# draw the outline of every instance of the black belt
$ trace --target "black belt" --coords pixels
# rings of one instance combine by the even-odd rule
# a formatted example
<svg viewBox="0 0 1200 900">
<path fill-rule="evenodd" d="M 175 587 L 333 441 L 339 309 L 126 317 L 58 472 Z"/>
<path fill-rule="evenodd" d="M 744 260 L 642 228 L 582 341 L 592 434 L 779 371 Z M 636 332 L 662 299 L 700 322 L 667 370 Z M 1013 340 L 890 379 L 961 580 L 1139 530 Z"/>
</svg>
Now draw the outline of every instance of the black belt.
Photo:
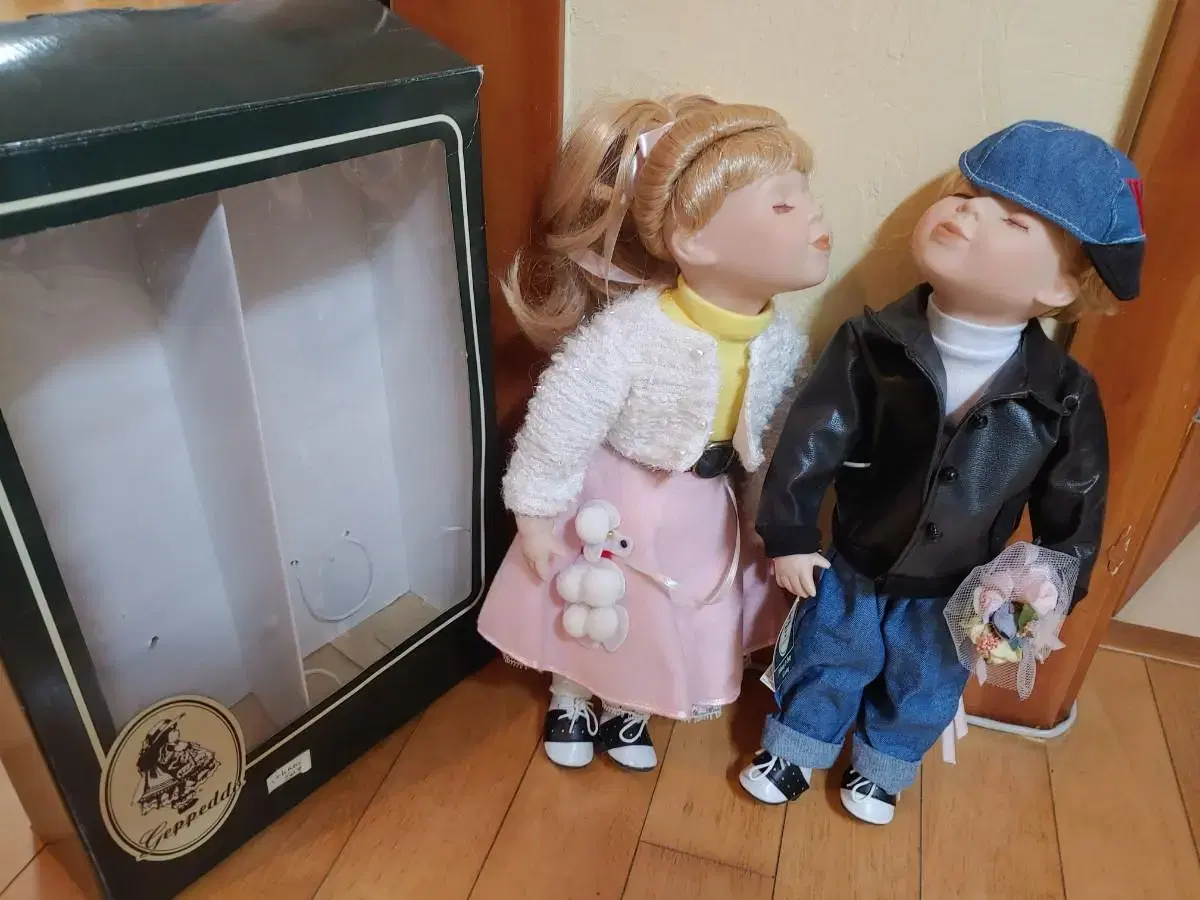
<svg viewBox="0 0 1200 900">
<path fill-rule="evenodd" d="M 731 441 L 709 443 L 706 447 L 700 457 L 691 468 L 691 472 L 700 478 L 709 479 L 728 474 L 732 474 L 740 469 L 740 464 L 735 450 Z"/>
</svg>

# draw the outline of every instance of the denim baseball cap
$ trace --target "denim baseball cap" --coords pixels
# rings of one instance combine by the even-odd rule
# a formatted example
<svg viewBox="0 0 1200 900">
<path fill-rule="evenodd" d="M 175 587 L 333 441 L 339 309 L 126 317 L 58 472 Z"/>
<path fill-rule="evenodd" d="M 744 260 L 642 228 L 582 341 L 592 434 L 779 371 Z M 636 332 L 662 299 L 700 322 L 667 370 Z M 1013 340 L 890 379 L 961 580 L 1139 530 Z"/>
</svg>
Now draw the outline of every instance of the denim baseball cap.
<svg viewBox="0 0 1200 900">
<path fill-rule="evenodd" d="M 1058 225 L 1080 241 L 1087 256 L 1108 288 L 1121 300 L 1132 300 L 1140 293 L 1140 277 L 1145 241 L 1142 211 L 1142 182 L 1136 169 L 1127 156 L 1093 134 L 1055 122 L 1027 120 L 1012 125 L 988 137 L 962 154 L 958 162 L 963 175 L 978 187 L 1002 196 Z"/>
</svg>

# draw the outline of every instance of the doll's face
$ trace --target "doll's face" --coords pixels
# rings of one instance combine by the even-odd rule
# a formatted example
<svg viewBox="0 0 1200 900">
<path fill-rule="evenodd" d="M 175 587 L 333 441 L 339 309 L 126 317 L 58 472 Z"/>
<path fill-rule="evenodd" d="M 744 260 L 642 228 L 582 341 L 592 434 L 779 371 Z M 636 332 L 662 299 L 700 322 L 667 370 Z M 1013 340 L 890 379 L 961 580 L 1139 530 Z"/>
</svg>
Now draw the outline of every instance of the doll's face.
<svg viewBox="0 0 1200 900">
<path fill-rule="evenodd" d="M 808 175 L 792 170 L 784 174 L 768 176 L 730 193 L 710 221 L 694 233 L 672 235 L 672 248 L 685 278 L 708 300 L 721 304 L 723 295 L 757 300 L 823 283 L 828 273 L 831 238 L 820 205 L 810 191 Z M 705 283 L 715 286 L 706 291 Z"/>
<path fill-rule="evenodd" d="M 972 190 L 968 193 L 954 194 L 936 201 L 919 220 L 913 235 L 914 258 L 925 279 L 932 284 L 944 312 L 987 324 L 1016 324 L 1070 304 L 1079 286 L 1070 273 L 1061 229 L 1008 199 Z"/>
</svg>

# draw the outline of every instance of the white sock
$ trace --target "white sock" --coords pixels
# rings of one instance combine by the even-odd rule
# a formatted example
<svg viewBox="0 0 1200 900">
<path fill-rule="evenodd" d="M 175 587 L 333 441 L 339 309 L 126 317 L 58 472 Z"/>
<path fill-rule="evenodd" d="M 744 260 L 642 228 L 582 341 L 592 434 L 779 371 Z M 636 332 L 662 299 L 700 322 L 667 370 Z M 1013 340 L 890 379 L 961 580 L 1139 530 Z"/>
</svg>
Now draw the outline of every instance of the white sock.
<svg viewBox="0 0 1200 900">
<path fill-rule="evenodd" d="M 586 700 L 592 698 L 592 693 L 582 686 L 570 679 L 555 673 L 552 677 L 550 689 L 551 693 L 554 697 L 575 697 Z"/>
</svg>

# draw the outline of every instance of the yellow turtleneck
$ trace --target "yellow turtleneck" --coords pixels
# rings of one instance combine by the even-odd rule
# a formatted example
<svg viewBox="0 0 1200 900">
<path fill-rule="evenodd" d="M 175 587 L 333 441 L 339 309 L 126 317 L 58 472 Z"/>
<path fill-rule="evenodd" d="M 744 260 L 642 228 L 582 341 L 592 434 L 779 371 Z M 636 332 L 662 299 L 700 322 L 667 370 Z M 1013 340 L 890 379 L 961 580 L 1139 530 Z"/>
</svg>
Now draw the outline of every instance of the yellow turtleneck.
<svg viewBox="0 0 1200 900">
<path fill-rule="evenodd" d="M 733 438 L 742 405 L 749 368 L 749 343 L 769 326 L 774 314 L 771 303 L 758 315 L 745 315 L 722 308 L 703 299 L 680 276 L 675 287 L 664 292 L 660 298 L 661 307 L 669 318 L 681 324 L 706 333 L 716 339 L 720 372 L 720 388 L 710 441 L 727 441 Z"/>
</svg>

